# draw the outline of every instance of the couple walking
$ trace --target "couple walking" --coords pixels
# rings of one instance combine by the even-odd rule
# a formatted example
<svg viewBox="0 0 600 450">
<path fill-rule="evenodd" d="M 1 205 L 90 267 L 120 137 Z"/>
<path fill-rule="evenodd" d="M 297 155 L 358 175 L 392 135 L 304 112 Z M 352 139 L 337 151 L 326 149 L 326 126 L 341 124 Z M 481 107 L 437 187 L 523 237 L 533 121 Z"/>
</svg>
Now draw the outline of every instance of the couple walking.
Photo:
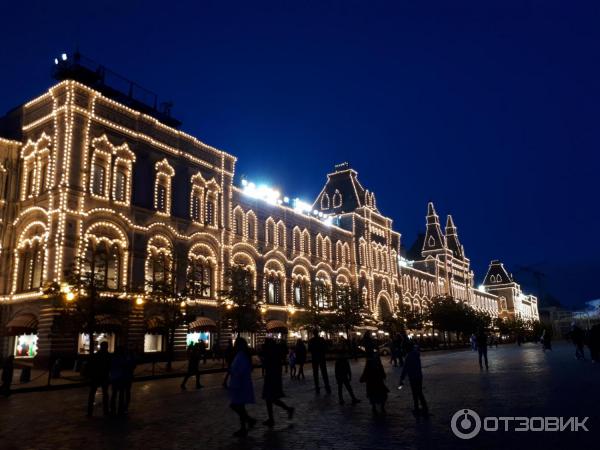
<svg viewBox="0 0 600 450">
<path fill-rule="evenodd" d="M 251 376 L 252 368 L 251 354 L 247 342 L 239 336 L 234 343 L 234 357 L 230 367 L 229 390 L 230 406 L 240 418 L 240 429 L 233 434 L 237 437 L 246 437 L 249 430 L 256 425 L 256 420 L 249 415 L 245 405 L 255 403 L 254 389 Z M 280 348 L 273 339 L 266 338 L 263 353 L 264 381 L 262 397 L 266 401 L 268 419 L 263 422 L 264 426 L 274 427 L 273 405 L 278 406 L 286 411 L 289 419 L 293 418 L 294 408 L 287 405 L 281 399 L 284 395 L 282 385 L 282 360 Z"/>
</svg>

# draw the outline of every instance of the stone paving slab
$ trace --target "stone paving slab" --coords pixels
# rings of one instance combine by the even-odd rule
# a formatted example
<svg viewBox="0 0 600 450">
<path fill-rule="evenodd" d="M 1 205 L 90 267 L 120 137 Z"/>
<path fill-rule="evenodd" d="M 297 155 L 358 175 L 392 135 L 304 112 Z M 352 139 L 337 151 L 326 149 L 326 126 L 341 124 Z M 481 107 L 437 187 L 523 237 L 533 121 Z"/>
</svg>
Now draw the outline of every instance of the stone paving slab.
<svg viewBox="0 0 600 450">
<path fill-rule="evenodd" d="M 226 392 L 221 386 L 222 374 L 203 375 L 204 389 L 180 391 L 178 378 L 134 383 L 131 412 L 127 418 L 103 418 L 98 404 L 93 419 L 85 418 L 86 389 L 80 388 L 62 391 L 21 394 L 0 400 L 0 449 L 9 449 L 262 449 L 408 449 L 487 448 L 534 449 L 572 448 L 573 444 L 591 446 L 600 436 L 598 405 L 600 398 L 600 365 L 575 360 L 570 345 L 557 345 L 553 353 L 543 353 L 538 345 L 529 344 L 522 347 L 506 346 L 490 350 L 490 371 L 480 371 L 474 353 L 468 351 L 441 354 L 427 353 L 423 355 L 425 393 L 433 415 L 429 420 L 413 416 L 410 389 L 394 390 L 400 372 L 385 362 L 391 392 L 385 417 L 374 418 L 365 397 L 364 388 L 358 381 L 363 361 L 353 363 L 353 389 L 364 400 L 356 406 L 338 404 L 336 395 L 315 396 L 310 369 L 306 381 L 284 380 L 285 401 L 297 408 L 295 419 L 289 422 L 282 411 L 276 411 L 276 425 L 273 431 L 258 425 L 246 439 L 233 438 L 231 434 L 238 426 L 235 415 L 229 410 Z M 483 416 L 572 416 L 588 416 L 589 433 L 511 432 L 482 432 L 472 440 L 464 441 L 455 437 L 450 430 L 450 418 L 459 408 L 471 408 Z M 262 383 L 259 369 L 253 373 L 258 403 L 249 407 L 250 414 L 261 420 L 266 419 L 266 409 L 260 398 Z M 333 371 L 330 363 L 330 375 L 333 380 Z"/>
</svg>

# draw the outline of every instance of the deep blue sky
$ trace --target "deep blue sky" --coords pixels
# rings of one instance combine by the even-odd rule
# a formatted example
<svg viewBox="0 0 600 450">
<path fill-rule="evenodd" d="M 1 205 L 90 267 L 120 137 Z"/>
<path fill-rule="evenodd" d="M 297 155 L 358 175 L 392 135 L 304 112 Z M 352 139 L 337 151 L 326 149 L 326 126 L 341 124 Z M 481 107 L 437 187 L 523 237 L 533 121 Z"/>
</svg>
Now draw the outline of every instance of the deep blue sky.
<svg viewBox="0 0 600 450">
<path fill-rule="evenodd" d="M 505 1 L 494 2 L 370 1 L 239 1 L 159 2 L 122 0 L 118 2 L 23 2 L 28 6 L 4 5 L 0 51 L 0 110 L 4 111 L 44 91 L 52 83 L 49 73 L 53 57 L 78 46 L 83 53 L 175 102 L 173 114 L 184 122 L 183 130 L 238 156 L 238 174 L 280 186 L 288 194 L 313 200 L 334 163 L 349 160 L 365 186 L 376 193 L 381 211 L 392 217 L 407 247 L 423 229 L 427 200 L 433 200 L 440 214 L 452 213 L 479 280 L 491 259 L 500 258 L 510 266 L 534 264 L 547 274 L 546 288 L 569 305 L 600 297 L 596 281 L 600 268 L 597 229 L 599 221 L 598 199 L 600 78 L 600 6 L 599 2 Z"/>
</svg>

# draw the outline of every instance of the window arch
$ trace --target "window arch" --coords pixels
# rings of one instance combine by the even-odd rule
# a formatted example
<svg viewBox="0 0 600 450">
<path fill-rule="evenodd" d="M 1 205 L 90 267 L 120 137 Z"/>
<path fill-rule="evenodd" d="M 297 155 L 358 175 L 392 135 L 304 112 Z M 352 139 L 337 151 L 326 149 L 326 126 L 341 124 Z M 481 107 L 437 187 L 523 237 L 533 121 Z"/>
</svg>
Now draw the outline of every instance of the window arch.
<svg viewBox="0 0 600 450">
<path fill-rule="evenodd" d="M 188 255 L 188 284 L 189 290 L 192 296 L 200 298 L 214 298 L 216 290 L 216 270 L 217 272 L 216 259 L 213 250 L 206 244 L 201 243 L 193 245 Z"/>
<path fill-rule="evenodd" d="M 310 252 L 311 240 L 310 234 L 307 229 L 304 229 L 302 233 L 302 250 L 305 255 L 310 255 L 311 251 Z"/>
<path fill-rule="evenodd" d="M 272 218 L 270 217 L 266 220 L 265 227 L 265 241 L 266 245 L 275 245 L 275 224 Z"/>
<path fill-rule="evenodd" d="M 342 205 L 342 196 L 339 190 L 336 189 L 334 194 L 333 197 L 333 207 L 336 208 L 341 207 Z"/>
<path fill-rule="evenodd" d="M 308 305 L 308 297 L 309 285 L 308 281 L 305 277 L 301 276 L 295 276 L 294 279 L 292 288 L 293 300 L 294 305 L 301 307 Z"/>
<path fill-rule="evenodd" d="M 235 235 L 241 236 L 245 236 L 244 224 L 244 220 L 245 216 L 243 211 L 240 206 L 236 206 L 233 213 L 233 231 Z"/>
<path fill-rule="evenodd" d="M 266 302 L 269 304 L 276 305 L 281 304 L 281 280 L 279 276 L 276 272 L 268 272 L 266 278 Z"/>
<path fill-rule="evenodd" d="M 116 243 L 104 238 L 98 239 L 90 239 L 86 254 L 84 270 L 86 274 L 93 282 L 98 289 L 117 290 L 121 288 L 121 275 L 122 265 L 121 250 L 120 246 Z"/>
<path fill-rule="evenodd" d="M 299 229 L 296 225 L 293 230 L 293 241 L 292 245 L 293 247 L 293 251 L 297 252 L 301 252 L 302 246 L 302 234 Z"/>
<path fill-rule="evenodd" d="M 39 289 L 42 285 L 44 280 L 45 266 L 45 252 L 47 233 L 45 225 L 40 222 L 34 222 L 27 227 L 19 239 L 15 256 L 15 276 L 13 282 L 13 292 L 25 292 Z"/>
<path fill-rule="evenodd" d="M 99 198 L 107 200 L 111 197 L 117 204 L 130 205 L 131 189 L 132 167 L 135 160 L 135 156 L 126 143 L 120 146 L 114 146 L 104 134 L 101 138 L 96 138 L 91 142 L 93 147 L 90 165 L 89 178 L 90 191 L 93 197 Z"/>
<path fill-rule="evenodd" d="M 283 222 L 279 221 L 277 225 L 277 245 L 280 247 L 284 249 L 286 248 L 286 228 Z"/>
<path fill-rule="evenodd" d="M 219 220 L 218 211 L 218 199 L 220 190 L 217 184 L 213 178 L 207 183 L 207 187 L 205 197 L 205 219 L 204 221 L 205 225 L 216 228 L 218 227 Z"/>
<path fill-rule="evenodd" d="M 329 277 L 322 275 L 318 275 L 315 279 L 315 284 L 314 288 L 315 296 L 315 303 L 318 308 L 324 309 L 329 308 L 330 304 L 330 284 Z"/>
<path fill-rule="evenodd" d="M 321 198 L 321 209 L 329 209 L 330 207 L 330 199 L 328 194 L 326 193 L 324 193 Z"/>
<path fill-rule="evenodd" d="M 161 235 L 157 235 L 152 237 L 148 242 L 147 248 L 146 271 L 146 282 L 150 291 L 156 284 L 165 284 L 171 282 L 172 262 L 172 246 L 169 240 L 165 237 Z"/>
<path fill-rule="evenodd" d="M 158 213 L 164 215 L 170 215 L 172 198 L 171 199 L 172 191 L 172 179 L 175 174 L 175 171 L 165 158 L 163 160 L 156 163 L 155 167 L 156 171 L 154 187 L 154 206 Z"/>
<path fill-rule="evenodd" d="M 203 200 L 205 188 L 205 182 L 201 174 L 197 173 L 191 177 L 190 205 L 190 216 L 193 221 L 198 223 L 202 223 L 203 215 L 202 216 L 203 206 Z"/>
<path fill-rule="evenodd" d="M 257 220 L 255 215 L 253 211 L 249 211 L 246 215 L 247 227 L 248 231 L 248 239 L 253 241 L 256 240 L 256 226 Z"/>
<path fill-rule="evenodd" d="M 21 151 L 20 156 L 22 160 L 22 165 L 20 197 L 22 201 L 34 197 L 46 191 L 49 184 L 49 178 L 48 174 L 50 159 L 50 150 L 51 140 L 49 136 L 43 133 L 37 141 L 28 141 Z"/>
</svg>

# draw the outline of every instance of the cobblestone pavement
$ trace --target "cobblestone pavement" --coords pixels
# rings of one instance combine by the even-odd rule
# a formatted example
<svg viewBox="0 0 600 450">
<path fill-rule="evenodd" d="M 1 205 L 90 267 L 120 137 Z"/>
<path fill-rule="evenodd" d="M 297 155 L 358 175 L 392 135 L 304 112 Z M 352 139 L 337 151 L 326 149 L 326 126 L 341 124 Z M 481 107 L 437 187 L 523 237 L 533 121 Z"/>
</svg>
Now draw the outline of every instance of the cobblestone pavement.
<svg viewBox="0 0 600 450">
<path fill-rule="evenodd" d="M 98 404 L 93 418 L 85 418 L 86 389 L 19 394 L 0 400 L 0 449 L 213 449 L 279 448 L 301 449 L 486 448 L 535 449 L 568 448 L 598 441 L 600 434 L 598 407 L 600 396 L 600 365 L 574 360 L 571 345 L 559 344 L 552 353 L 543 353 L 538 346 L 527 344 L 522 347 L 506 346 L 490 350 L 490 371 L 479 371 L 475 353 L 468 351 L 423 354 L 425 394 L 433 415 L 428 419 L 413 417 L 410 389 L 395 390 L 399 372 L 385 363 L 390 391 L 386 417 L 374 418 L 365 397 L 364 386 L 358 383 L 363 361 L 353 363 L 353 387 L 364 401 L 355 406 L 338 404 L 336 394 L 315 396 L 310 369 L 305 382 L 285 379 L 286 401 L 297 408 L 294 420 L 289 422 L 282 411 L 276 411 L 276 425 L 273 431 L 258 425 L 246 439 L 233 438 L 231 434 L 238 426 L 236 418 L 228 408 L 226 392 L 221 386 L 222 374 L 203 375 L 204 389 L 180 391 L 178 378 L 134 383 L 133 401 L 129 416 L 123 419 L 103 418 Z M 469 408 L 484 416 L 590 416 L 587 422 L 588 432 L 482 432 L 472 440 L 459 440 L 450 431 L 451 416 L 460 408 Z M 263 421 L 266 415 L 264 404 L 261 400 L 249 408 L 250 414 Z M 260 370 L 255 370 L 255 388 L 259 399 L 262 386 Z"/>
</svg>

